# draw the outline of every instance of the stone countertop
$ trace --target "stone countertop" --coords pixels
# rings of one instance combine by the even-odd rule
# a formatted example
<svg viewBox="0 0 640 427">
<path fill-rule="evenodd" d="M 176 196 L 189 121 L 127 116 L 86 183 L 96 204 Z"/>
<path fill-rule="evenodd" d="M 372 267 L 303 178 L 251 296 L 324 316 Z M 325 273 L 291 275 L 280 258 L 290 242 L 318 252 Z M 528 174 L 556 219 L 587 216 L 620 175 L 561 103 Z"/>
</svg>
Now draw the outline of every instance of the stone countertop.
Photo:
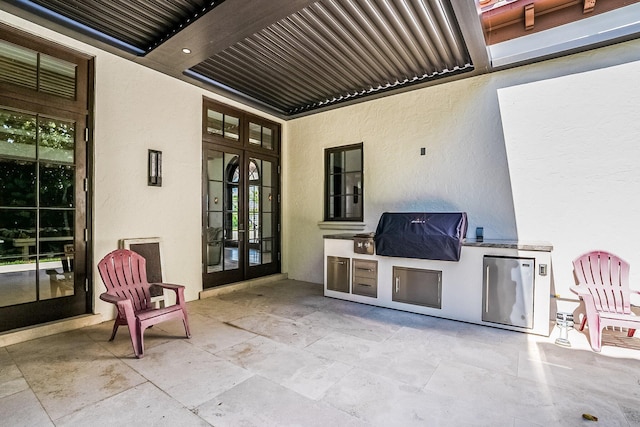
<svg viewBox="0 0 640 427">
<path fill-rule="evenodd" d="M 476 247 L 501 248 L 512 249 L 536 251 L 551 252 L 553 248 L 552 244 L 548 242 L 524 242 L 513 240 L 502 240 L 494 239 L 496 240 L 486 239 L 482 241 L 477 241 L 474 239 L 465 239 L 463 242 L 463 246 Z M 351 233 L 343 233 L 339 234 L 330 234 L 322 236 L 325 239 L 352 240 L 356 237 L 361 237 L 360 233 L 358 235 Z"/>
</svg>

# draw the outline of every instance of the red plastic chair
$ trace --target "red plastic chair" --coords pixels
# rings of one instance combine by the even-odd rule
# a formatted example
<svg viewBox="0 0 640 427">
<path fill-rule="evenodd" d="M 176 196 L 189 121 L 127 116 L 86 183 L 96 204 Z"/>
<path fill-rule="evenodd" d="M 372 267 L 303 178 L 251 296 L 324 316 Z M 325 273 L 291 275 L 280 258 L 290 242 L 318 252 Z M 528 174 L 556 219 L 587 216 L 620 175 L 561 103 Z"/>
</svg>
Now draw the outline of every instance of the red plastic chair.
<svg viewBox="0 0 640 427">
<path fill-rule="evenodd" d="M 630 294 L 635 293 L 640 294 L 640 291 L 630 290 L 629 285 L 629 264 L 617 256 L 605 251 L 593 251 L 582 255 L 573 261 L 574 273 L 578 285 L 569 288 L 583 300 L 587 312 L 581 323 L 580 330 L 584 328 L 586 322 L 588 322 L 591 345 L 594 351 L 600 352 L 602 330 L 608 326 L 629 328 L 628 336 L 633 337 L 636 328 L 640 328 L 640 318 L 631 311 L 630 304 Z"/>
<path fill-rule="evenodd" d="M 114 339 L 120 325 L 128 325 L 134 351 L 136 358 L 142 358 L 144 354 L 144 346 L 143 339 L 145 329 L 158 323 L 178 318 L 183 321 L 187 338 L 191 338 L 185 304 L 184 293 L 184 286 L 171 284 L 159 283 L 153 284 L 176 292 L 176 304 L 168 307 L 154 308 L 152 303 L 146 273 L 146 260 L 140 255 L 132 251 L 124 249 L 118 249 L 106 255 L 98 264 L 99 273 L 108 291 L 100 295 L 101 300 L 117 305 L 117 315 L 110 341 Z"/>
</svg>

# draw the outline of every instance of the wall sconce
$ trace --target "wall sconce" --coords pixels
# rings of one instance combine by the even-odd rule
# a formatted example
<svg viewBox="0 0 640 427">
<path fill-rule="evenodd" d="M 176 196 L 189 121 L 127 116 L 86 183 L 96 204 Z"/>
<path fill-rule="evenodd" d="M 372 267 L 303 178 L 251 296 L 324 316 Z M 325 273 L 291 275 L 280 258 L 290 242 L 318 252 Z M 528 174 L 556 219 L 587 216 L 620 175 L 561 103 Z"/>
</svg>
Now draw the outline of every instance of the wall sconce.
<svg viewBox="0 0 640 427">
<path fill-rule="evenodd" d="M 162 186 L 162 152 L 160 151 L 150 149 L 148 152 L 148 186 Z"/>
</svg>

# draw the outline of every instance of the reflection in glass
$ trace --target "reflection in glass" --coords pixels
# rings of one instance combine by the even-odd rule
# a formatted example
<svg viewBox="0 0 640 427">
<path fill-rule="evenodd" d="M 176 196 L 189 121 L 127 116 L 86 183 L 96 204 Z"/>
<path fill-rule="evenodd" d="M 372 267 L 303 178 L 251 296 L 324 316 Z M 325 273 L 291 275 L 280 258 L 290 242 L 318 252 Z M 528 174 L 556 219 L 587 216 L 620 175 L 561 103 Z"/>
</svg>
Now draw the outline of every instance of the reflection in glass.
<svg viewBox="0 0 640 427">
<path fill-rule="evenodd" d="M 273 243 L 272 239 L 264 239 L 262 242 L 262 264 L 267 264 L 272 262 L 273 261 L 272 257 L 273 249 Z"/>
<path fill-rule="evenodd" d="M 207 248 L 206 246 L 207 254 L 207 272 L 220 271 L 222 270 L 222 251 L 224 234 L 224 230 L 222 224 L 223 216 L 222 212 L 210 212 L 208 215 L 208 225 L 206 233 Z"/>
<path fill-rule="evenodd" d="M 223 206 L 223 183 L 215 181 L 209 181 L 208 184 L 209 188 L 208 205 L 208 209 L 211 211 L 221 211 Z"/>
<path fill-rule="evenodd" d="M 24 263 L 22 258 L 2 258 L 0 261 L 0 306 L 7 306 L 36 301 L 37 297 L 35 283 L 36 283 L 35 276 L 36 262 Z"/>
<path fill-rule="evenodd" d="M 72 63 L 43 54 L 40 55 L 39 91 L 70 99 L 75 99 L 76 79 L 76 65 Z"/>
<path fill-rule="evenodd" d="M 264 238 L 268 238 L 273 237 L 272 217 L 272 213 L 263 213 L 262 218 L 262 235 Z"/>
<path fill-rule="evenodd" d="M 325 196 L 325 219 L 330 220 L 362 220 L 363 208 L 362 151 L 362 145 L 342 147 L 327 150 L 325 176 L 327 192 Z"/>
<path fill-rule="evenodd" d="M 36 219 L 36 209 L 0 209 L 0 240 L 3 240 L 0 244 L 0 261 L 7 257 L 10 258 L 17 256 L 21 256 L 24 261 L 29 261 L 30 256 L 35 255 Z"/>
<path fill-rule="evenodd" d="M 75 186 L 74 185 L 75 168 L 71 165 L 66 165 L 46 164 L 40 163 L 40 205 L 43 207 L 73 207 Z"/>
<path fill-rule="evenodd" d="M 361 149 L 355 149 L 353 150 L 348 150 L 344 152 L 345 162 L 345 172 L 350 172 L 359 171 L 362 169 L 361 160 Z"/>
<path fill-rule="evenodd" d="M 35 273 L 36 265 L 35 261 L 36 239 L 36 209 L 0 209 L 0 306 L 6 306 L 28 302 L 35 301 L 37 297 L 35 285 Z"/>
<path fill-rule="evenodd" d="M 24 161 L 4 159 L 0 158 L 0 190 L 0 206 L 9 207 L 35 207 L 36 203 L 36 163 Z M 0 217 L 0 227 L 4 227 L 6 223 Z"/>
<path fill-rule="evenodd" d="M 262 184 L 265 186 L 271 186 L 272 184 L 272 162 L 264 160 L 262 162 Z"/>
<path fill-rule="evenodd" d="M 239 118 L 225 115 L 224 120 L 224 137 L 235 141 L 239 141 Z"/>
<path fill-rule="evenodd" d="M 75 123 L 51 119 L 40 118 L 39 123 L 39 159 L 72 164 L 74 160 L 75 134 Z"/>
<path fill-rule="evenodd" d="M 0 81 L 25 87 L 33 90 L 37 90 L 37 52 L 4 41 L 0 41 L 0 64 L 1 69 L 0 76 Z"/>
<path fill-rule="evenodd" d="M 250 122 L 249 125 L 249 143 L 252 144 L 257 145 L 261 145 L 262 134 L 261 136 L 262 127 L 261 125 Z"/>
<path fill-rule="evenodd" d="M 209 151 L 208 154 L 207 172 L 208 174 L 207 178 L 210 180 L 223 181 L 223 169 L 222 165 L 223 159 L 223 153 L 216 151 Z"/>
<path fill-rule="evenodd" d="M 0 109 L 0 155 L 4 155 L 28 159 L 35 159 L 36 155 L 36 116 L 25 114 Z"/>
<path fill-rule="evenodd" d="M 270 128 L 264 127 L 263 126 L 262 143 L 263 148 L 270 149 L 268 150 L 273 150 L 273 140 L 272 131 Z"/>
<path fill-rule="evenodd" d="M 345 199 L 345 213 L 347 218 L 357 218 L 362 216 L 362 203 L 355 203 L 356 196 L 347 196 L 343 199 Z"/>
<path fill-rule="evenodd" d="M 75 294 L 75 283 L 73 270 L 74 264 L 74 248 L 73 243 L 61 244 L 61 252 L 41 257 L 39 263 L 39 281 L 40 287 L 39 292 L 41 300 L 69 296 Z"/>
<path fill-rule="evenodd" d="M 225 212 L 224 219 L 224 250 L 223 257 L 224 261 L 223 266 L 223 270 L 231 270 L 239 268 L 239 231 L 240 214 L 239 210 L 240 172 L 239 156 L 229 153 L 225 153 L 225 167 L 224 174 L 225 178 L 224 201 Z"/>
<path fill-rule="evenodd" d="M 274 189 L 271 187 L 263 187 L 262 192 L 266 196 L 262 197 L 262 211 L 266 213 L 268 212 L 272 212 L 275 195 L 274 194 Z"/>
<path fill-rule="evenodd" d="M 43 255 L 61 254 L 64 253 L 64 245 L 73 243 L 74 229 L 74 210 L 40 210 L 39 253 Z"/>
<path fill-rule="evenodd" d="M 215 135 L 223 135 L 223 126 L 224 116 L 222 113 L 208 109 L 207 114 L 207 133 Z"/>
</svg>

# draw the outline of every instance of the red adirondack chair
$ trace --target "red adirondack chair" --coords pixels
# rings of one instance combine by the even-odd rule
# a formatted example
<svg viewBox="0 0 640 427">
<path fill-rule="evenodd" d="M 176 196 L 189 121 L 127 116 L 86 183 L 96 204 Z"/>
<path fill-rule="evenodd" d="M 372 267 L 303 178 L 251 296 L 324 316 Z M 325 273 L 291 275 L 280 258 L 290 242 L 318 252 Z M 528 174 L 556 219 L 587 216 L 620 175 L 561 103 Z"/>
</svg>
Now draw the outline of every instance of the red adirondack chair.
<svg viewBox="0 0 640 427">
<path fill-rule="evenodd" d="M 108 291 L 100 295 L 101 300 L 117 305 L 117 313 L 110 341 L 114 339 L 120 325 L 127 325 L 136 358 L 141 358 L 144 354 L 144 343 L 143 339 L 145 329 L 158 323 L 178 318 L 183 321 L 187 338 L 191 336 L 189 328 L 184 296 L 184 286 L 164 283 L 153 283 L 165 289 L 171 290 L 176 293 L 176 304 L 167 307 L 159 308 L 153 307 L 146 274 L 146 260 L 140 255 L 132 251 L 124 249 L 118 249 L 106 255 L 98 264 L 99 273 Z"/>
<path fill-rule="evenodd" d="M 598 353 L 601 349 L 601 337 L 603 328 L 609 326 L 629 328 L 628 336 L 633 337 L 636 328 L 640 328 L 640 316 L 636 316 L 630 309 L 630 294 L 635 293 L 640 294 L 638 290 L 629 290 L 629 264 L 617 256 L 605 251 L 593 251 L 581 255 L 573 261 L 574 273 L 578 285 L 569 288 L 583 300 L 587 312 L 581 323 L 580 330 L 588 323 L 591 346 Z"/>
</svg>

